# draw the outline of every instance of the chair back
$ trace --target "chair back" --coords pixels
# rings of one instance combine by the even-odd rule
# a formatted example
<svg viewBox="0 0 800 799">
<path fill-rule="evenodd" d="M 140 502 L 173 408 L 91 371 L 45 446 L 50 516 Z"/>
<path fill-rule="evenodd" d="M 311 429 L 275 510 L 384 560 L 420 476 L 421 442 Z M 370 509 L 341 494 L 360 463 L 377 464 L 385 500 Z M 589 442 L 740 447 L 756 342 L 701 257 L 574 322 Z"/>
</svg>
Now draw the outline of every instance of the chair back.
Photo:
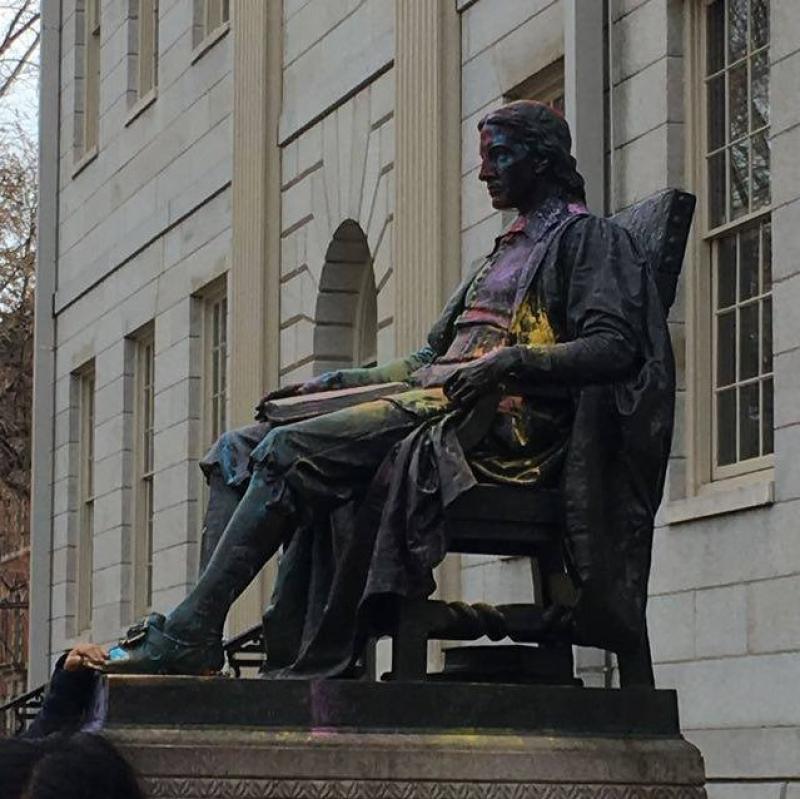
<svg viewBox="0 0 800 799">
<path fill-rule="evenodd" d="M 665 312 L 668 313 L 675 299 L 677 284 L 683 262 L 687 242 L 697 198 L 692 194 L 675 189 L 666 189 L 640 201 L 611 217 L 613 221 L 628 230 L 649 262 Z"/>
</svg>

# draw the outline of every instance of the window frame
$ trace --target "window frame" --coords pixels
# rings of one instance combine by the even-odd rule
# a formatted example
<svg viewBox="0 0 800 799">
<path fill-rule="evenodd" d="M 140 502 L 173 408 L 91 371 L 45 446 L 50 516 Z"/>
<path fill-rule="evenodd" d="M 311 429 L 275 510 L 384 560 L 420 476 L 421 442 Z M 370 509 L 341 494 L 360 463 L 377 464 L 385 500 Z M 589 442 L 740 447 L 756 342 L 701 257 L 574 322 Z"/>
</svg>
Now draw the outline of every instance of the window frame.
<svg viewBox="0 0 800 799">
<path fill-rule="evenodd" d="M 139 12 L 138 39 L 139 47 L 138 70 L 138 94 L 140 100 L 148 94 L 155 91 L 158 85 L 159 69 L 159 0 L 139 0 Z M 143 19 L 149 19 L 149 25 L 142 25 Z M 147 47 L 147 59 L 142 57 L 145 50 L 145 44 Z M 143 8 L 146 4 L 150 6 L 143 13 Z"/>
<path fill-rule="evenodd" d="M 230 330 L 228 308 L 229 304 L 227 274 L 223 274 L 210 283 L 193 296 L 195 327 L 199 334 L 199 356 L 195 362 L 198 366 L 201 403 L 199 410 L 199 447 L 194 453 L 194 457 L 201 458 L 214 442 L 219 434 L 224 431 L 229 415 L 228 375 Z M 213 361 L 213 322 L 214 308 L 219 303 L 223 303 L 225 311 L 225 352 L 223 416 L 215 421 L 213 410 L 214 405 L 213 398 L 214 392 L 212 383 Z M 202 541 L 202 535 L 205 513 L 209 497 L 209 489 L 202 472 L 197 469 L 199 506 L 201 510 L 198 520 L 198 541 Z"/>
<path fill-rule="evenodd" d="M 504 93 L 504 101 L 509 102 L 526 99 L 533 99 L 549 106 L 558 108 L 563 114 L 563 106 L 554 106 L 555 101 L 560 97 L 563 103 L 565 92 L 565 66 L 564 57 L 560 56 L 549 64 L 510 89 Z"/>
<path fill-rule="evenodd" d="M 75 628 L 79 636 L 91 631 L 93 616 L 94 529 L 95 479 L 95 425 L 96 373 L 93 360 L 75 372 L 78 428 L 77 443 L 77 515 L 76 557 Z"/>
<path fill-rule="evenodd" d="M 101 29 L 102 17 L 101 0 L 84 0 L 83 11 L 84 34 L 83 39 L 83 104 L 82 137 L 80 148 L 81 155 L 88 156 L 99 147 L 99 122 L 101 70 Z"/>
<path fill-rule="evenodd" d="M 709 126 L 707 75 L 708 43 L 707 10 L 714 0 L 687 4 L 686 48 L 687 70 L 692 79 L 687 82 L 686 105 L 689 137 L 687 152 L 687 174 L 700 199 L 687 254 L 693 296 L 688 318 L 686 387 L 688 392 L 686 435 L 688 460 L 684 496 L 696 496 L 728 490 L 741 490 L 743 486 L 754 482 L 769 483 L 774 477 L 774 452 L 721 466 L 717 464 L 718 420 L 715 403 L 718 345 L 716 329 L 717 303 L 717 248 L 713 243 L 734 231 L 745 229 L 771 217 L 773 203 L 712 228 L 709 171 L 707 167 Z M 738 363 L 739 338 L 736 345 Z M 769 53 L 771 38 L 766 47 Z M 745 382 L 737 380 L 733 386 Z"/>
<path fill-rule="evenodd" d="M 230 0 L 194 0 L 193 50 L 192 63 L 199 59 L 221 39 L 226 35 L 230 28 L 231 8 Z"/>
<path fill-rule="evenodd" d="M 138 118 L 154 103 L 158 96 L 159 64 L 159 0 L 125 0 L 128 4 L 128 89 L 127 93 L 128 109 L 124 125 L 129 126 Z"/>
<path fill-rule="evenodd" d="M 535 100 L 545 104 L 563 114 L 565 97 L 565 62 L 563 54 L 504 93 L 503 97 L 504 103 L 520 100 Z M 505 210 L 500 213 L 503 230 L 512 224 L 518 213 L 512 210 Z M 557 105 L 556 102 L 560 97 L 561 103 Z"/>
<path fill-rule="evenodd" d="M 227 292 L 227 278 L 224 274 L 204 289 L 200 295 L 202 306 L 202 342 L 203 364 L 202 383 L 203 393 L 202 424 L 204 447 L 209 447 L 226 428 L 228 418 L 229 386 L 228 372 L 229 356 L 229 304 Z M 222 386 L 222 390 L 216 393 L 214 382 L 215 356 L 221 349 L 223 353 L 223 368 L 219 370 Z M 224 318 L 222 325 L 215 325 L 215 314 L 218 309 Z M 222 335 L 222 339 L 215 341 L 214 337 L 215 327 Z M 218 399 L 215 412 L 215 398 Z"/>
<path fill-rule="evenodd" d="M 155 394 L 155 346 L 154 325 L 150 323 L 134 337 L 134 436 L 133 455 L 135 475 L 134 504 L 133 565 L 134 615 L 138 616 L 149 611 L 152 605 L 154 586 L 153 578 L 154 544 L 154 487 L 155 469 L 154 446 Z"/>
<path fill-rule="evenodd" d="M 137 98 L 140 102 L 157 90 L 159 73 L 159 0 L 137 0 Z"/>
<path fill-rule="evenodd" d="M 224 25 L 229 24 L 230 20 L 230 0 L 205 0 L 203 11 L 204 16 L 203 19 L 204 38 L 207 38 Z"/>
</svg>

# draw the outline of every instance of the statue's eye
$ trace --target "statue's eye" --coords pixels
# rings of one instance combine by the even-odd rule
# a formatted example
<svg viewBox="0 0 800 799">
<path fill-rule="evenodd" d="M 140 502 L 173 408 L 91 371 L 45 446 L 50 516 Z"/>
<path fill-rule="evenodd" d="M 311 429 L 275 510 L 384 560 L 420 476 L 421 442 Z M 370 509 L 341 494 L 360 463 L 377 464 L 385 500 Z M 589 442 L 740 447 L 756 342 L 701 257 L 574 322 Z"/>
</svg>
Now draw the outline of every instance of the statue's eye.
<svg viewBox="0 0 800 799">
<path fill-rule="evenodd" d="M 490 152 L 491 156 L 498 166 L 502 167 L 508 164 L 513 159 L 513 155 L 510 149 L 502 146 L 492 147 Z"/>
</svg>

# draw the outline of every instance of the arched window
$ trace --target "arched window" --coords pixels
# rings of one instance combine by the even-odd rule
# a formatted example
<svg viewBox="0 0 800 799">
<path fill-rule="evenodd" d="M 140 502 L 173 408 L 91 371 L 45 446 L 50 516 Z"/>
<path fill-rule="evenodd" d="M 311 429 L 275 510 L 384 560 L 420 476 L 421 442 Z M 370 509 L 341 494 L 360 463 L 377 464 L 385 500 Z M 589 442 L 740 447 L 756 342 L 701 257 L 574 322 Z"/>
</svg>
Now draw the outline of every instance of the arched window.
<svg viewBox="0 0 800 799">
<path fill-rule="evenodd" d="M 325 262 L 320 279 L 315 318 L 314 352 L 315 356 L 314 371 L 318 374 L 333 368 L 375 365 L 377 358 L 377 295 L 372 266 L 372 260 L 365 234 L 356 222 L 348 220 L 339 225 L 327 250 Z"/>
</svg>

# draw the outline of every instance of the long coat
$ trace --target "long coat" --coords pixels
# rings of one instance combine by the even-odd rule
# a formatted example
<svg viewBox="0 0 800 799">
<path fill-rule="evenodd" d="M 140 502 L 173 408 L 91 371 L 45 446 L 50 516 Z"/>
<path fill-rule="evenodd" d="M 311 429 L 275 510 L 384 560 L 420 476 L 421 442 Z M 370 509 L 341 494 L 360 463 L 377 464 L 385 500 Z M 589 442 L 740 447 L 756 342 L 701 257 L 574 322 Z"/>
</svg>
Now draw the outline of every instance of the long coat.
<svg viewBox="0 0 800 799">
<path fill-rule="evenodd" d="M 573 642 L 619 650 L 638 644 L 644 619 L 654 518 L 662 493 L 671 439 L 674 404 L 674 365 L 664 312 L 649 268 L 625 230 L 609 221 L 576 212 L 563 203 L 542 228 L 518 287 L 516 307 L 533 298 L 546 312 L 559 344 L 539 350 L 529 374 L 533 387 L 550 386 L 565 389 L 565 402 L 571 403 L 573 419 L 560 480 L 564 503 L 563 545 L 568 567 L 578 589 L 578 602 L 570 615 Z M 320 518 L 294 536 L 282 561 L 273 602 L 265 617 L 269 675 L 284 677 L 334 676 L 348 669 L 374 614 L 382 612 L 387 597 L 423 597 L 433 590 L 432 570 L 447 551 L 444 508 L 476 482 L 455 435 L 456 415 L 426 421 L 389 453 L 360 504 Z M 428 337 L 428 345 L 407 360 L 414 367 L 446 352 L 476 269 L 455 292 Z M 368 376 L 373 383 L 385 377 L 378 368 Z M 360 369 L 349 376 L 353 382 L 365 377 Z M 621 375 L 619 363 L 630 364 Z"/>
</svg>

